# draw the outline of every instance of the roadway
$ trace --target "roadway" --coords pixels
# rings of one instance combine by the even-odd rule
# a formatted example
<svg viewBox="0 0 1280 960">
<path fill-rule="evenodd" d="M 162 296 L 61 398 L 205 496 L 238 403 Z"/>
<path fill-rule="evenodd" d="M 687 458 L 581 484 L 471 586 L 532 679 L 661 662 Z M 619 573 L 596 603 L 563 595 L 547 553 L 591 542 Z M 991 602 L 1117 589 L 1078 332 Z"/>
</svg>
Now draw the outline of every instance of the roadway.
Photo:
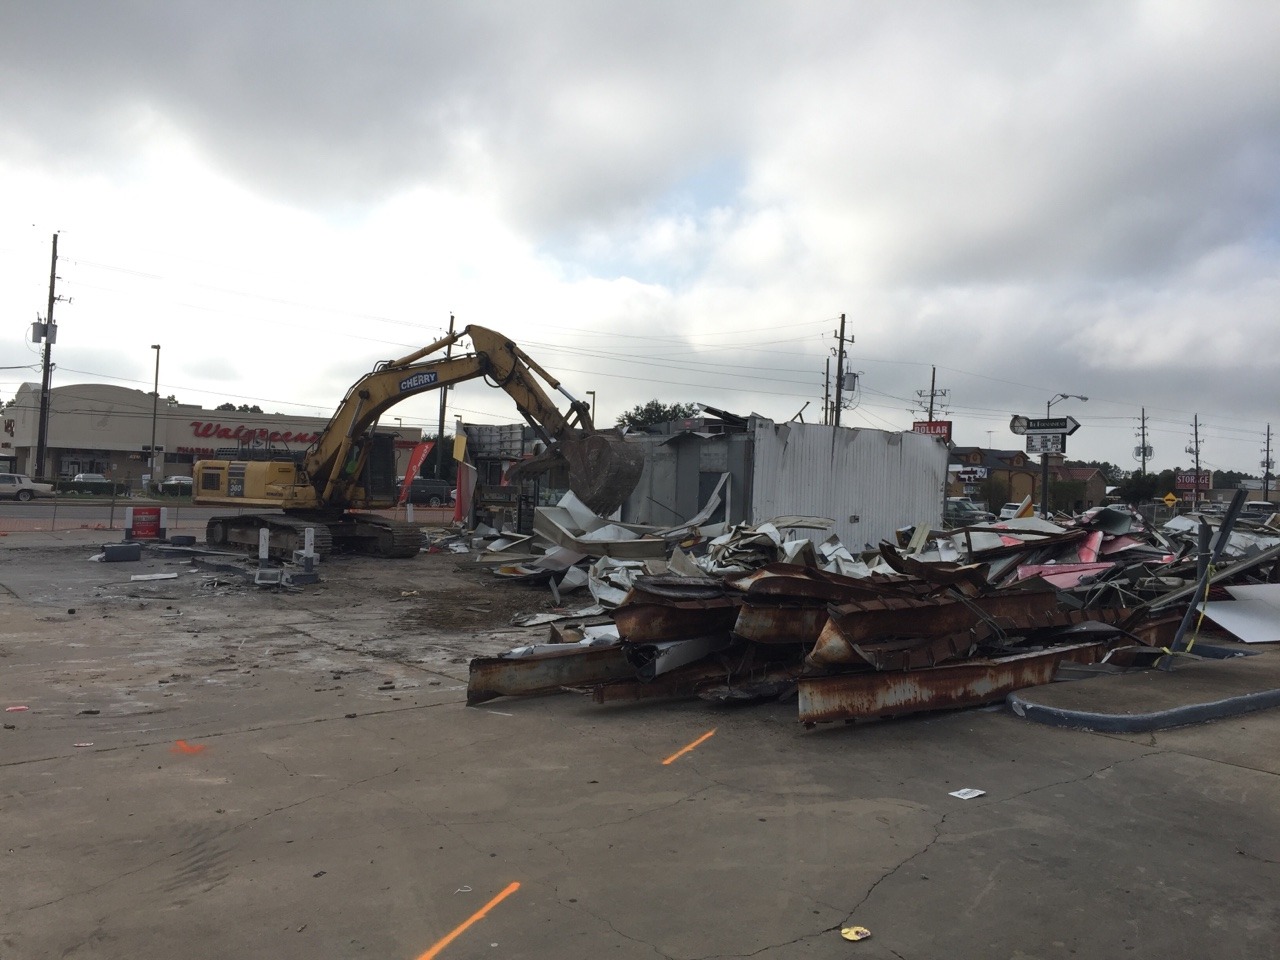
<svg viewBox="0 0 1280 960">
<path fill-rule="evenodd" d="M 197 506 L 185 499 L 157 499 L 58 498 L 34 500 L 25 503 L 14 501 L 0 501 L 0 532 L 19 531 L 63 530 L 84 528 L 103 529 L 124 529 L 127 507 L 163 507 L 167 509 L 167 530 L 172 531 L 203 531 L 209 517 L 242 512 L 223 507 Z M 438 508 L 415 506 L 414 518 L 424 523 L 436 525 L 448 522 L 452 517 L 452 507 Z M 402 508 L 395 511 L 378 511 L 404 518 L 407 512 Z"/>
</svg>

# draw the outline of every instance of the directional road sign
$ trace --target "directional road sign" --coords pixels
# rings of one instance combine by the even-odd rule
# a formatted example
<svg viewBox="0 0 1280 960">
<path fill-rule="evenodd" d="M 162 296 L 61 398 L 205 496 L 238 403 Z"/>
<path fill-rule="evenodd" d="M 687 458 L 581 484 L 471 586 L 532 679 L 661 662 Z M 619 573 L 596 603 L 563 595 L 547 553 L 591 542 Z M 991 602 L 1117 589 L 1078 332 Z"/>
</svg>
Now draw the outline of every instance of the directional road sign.
<svg viewBox="0 0 1280 960">
<path fill-rule="evenodd" d="M 1014 417 L 1010 426 L 1012 431 L 1019 434 L 1036 435 L 1058 434 L 1071 435 L 1079 429 L 1080 425 L 1072 416 L 1056 418 L 1036 418 Z"/>
</svg>

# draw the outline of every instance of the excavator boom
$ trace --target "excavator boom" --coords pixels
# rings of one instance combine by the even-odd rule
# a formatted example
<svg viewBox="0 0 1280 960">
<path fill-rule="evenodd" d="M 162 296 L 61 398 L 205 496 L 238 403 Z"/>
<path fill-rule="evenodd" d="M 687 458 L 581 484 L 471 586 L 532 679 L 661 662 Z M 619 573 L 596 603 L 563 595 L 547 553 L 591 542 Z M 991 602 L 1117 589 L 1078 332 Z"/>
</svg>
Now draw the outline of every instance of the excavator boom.
<svg viewBox="0 0 1280 960">
<path fill-rule="evenodd" d="M 358 449 L 359 441 L 387 410 L 408 397 L 483 376 L 510 396 L 518 410 L 548 448 L 548 456 L 538 462 L 548 468 L 557 456 L 568 464 L 571 490 L 597 513 L 608 513 L 617 508 L 638 482 L 643 463 L 639 451 L 628 447 L 616 431 L 595 431 L 588 404 L 576 398 L 512 341 L 493 330 L 474 325 L 398 360 L 386 361 L 354 384 L 303 462 L 322 503 L 350 497 L 350 478 L 358 474 L 359 460 L 352 464 L 352 451 Z M 429 359 L 463 339 L 470 338 L 472 351 L 461 356 Z M 569 400 L 568 415 L 562 413 L 542 386 L 542 381 Z"/>
<path fill-rule="evenodd" d="M 389 492 L 378 491 L 370 473 L 386 474 L 374 429 L 383 413 L 409 397 L 480 377 L 506 392 L 545 445 L 547 451 L 520 468 L 523 475 L 551 467 L 558 458 L 568 465 L 570 488 L 588 507 L 603 515 L 613 511 L 626 499 L 640 478 L 644 460 L 638 448 L 627 444 L 617 432 L 595 430 L 588 405 L 574 396 L 507 337 L 484 327 L 471 326 L 401 358 L 380 363 L 351 386 L 328 423 L 298 465 L 275 462 L 204 461 L 197 466 L 196 504 L 277 507 L 310 521 L 323 516 L 340 517 L 343 523 L 376 523 L 366 515 L 356 518 L 348 511 L 392 506 Z M 248 536 L 229 518 L 216 518 L 221 542 L 242 542 Z M 563 414 L 546 390 L 559 391 L 568 401 L 568 412 Z M 466 337 L 470 339 L 471 351 L 454 356 L 451 349 Z M 393 555 L 403 555 L 407 547 L 392 545 Z M 282 537 L 286 547 L 293 534 L 286 530 Z M 378 530 L 374 541 L 389 542 Z M 210 521 L 210 540 L 214 540 L 215 522 Z"/>
</svg>

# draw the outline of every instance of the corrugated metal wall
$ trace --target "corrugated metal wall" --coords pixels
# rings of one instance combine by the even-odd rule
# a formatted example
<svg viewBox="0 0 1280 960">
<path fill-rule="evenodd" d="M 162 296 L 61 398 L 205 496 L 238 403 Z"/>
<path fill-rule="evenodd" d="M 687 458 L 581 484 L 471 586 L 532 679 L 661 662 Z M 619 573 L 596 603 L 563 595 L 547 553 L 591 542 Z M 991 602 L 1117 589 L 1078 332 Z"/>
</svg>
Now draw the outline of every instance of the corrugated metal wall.
<svg viewBox="0 0 1280 960">
<path fill-rule="evenodd" d="M 754 441 L 754 467 L 751 483 L 751 515 L 757 523 L 777 516 L 802 514 L 830 517 L 836 521 L 832 530 L 848 548 L 855 551 L 893 537 L 896 529 L 921 522 L 940 526 L 949 452 L 943 442 L 921 434 L 832 427 L 792 422 L 777 424 L 764 418 L 752 418 L 751 431 Z"/>
</svg>

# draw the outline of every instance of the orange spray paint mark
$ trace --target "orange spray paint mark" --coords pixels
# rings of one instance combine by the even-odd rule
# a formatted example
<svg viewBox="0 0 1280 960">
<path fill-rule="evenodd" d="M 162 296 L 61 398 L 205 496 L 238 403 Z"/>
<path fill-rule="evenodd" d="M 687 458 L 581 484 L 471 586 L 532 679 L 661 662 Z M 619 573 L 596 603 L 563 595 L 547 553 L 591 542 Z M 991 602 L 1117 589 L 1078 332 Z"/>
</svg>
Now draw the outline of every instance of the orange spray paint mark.
<svg viewBox="0 0 1280 960">
<path fill-rule="evenodd" d="M 184 754 L 197 754 L 202 752 L 206 749 L 206 745 L 200 744 L 191 744 L 182 739 L 176 741 L 170 752 Z"/>
<path fill-rule="evenodd" d="M 490 910 L 521 887 L 519 882 L 512 882 L 475 913 L 427 951 L 419 956 L 416 960 L 434 960 L 444 948 L 476 922 L 484 917 Z"/>
<path fill-rule="evenodd" d="M 672 755 L 662 761 L 663 765 L 669 765 L 683 755 L 691 751 L 707 740 L 716 733 L 714 728 Z"/>
</svg>

